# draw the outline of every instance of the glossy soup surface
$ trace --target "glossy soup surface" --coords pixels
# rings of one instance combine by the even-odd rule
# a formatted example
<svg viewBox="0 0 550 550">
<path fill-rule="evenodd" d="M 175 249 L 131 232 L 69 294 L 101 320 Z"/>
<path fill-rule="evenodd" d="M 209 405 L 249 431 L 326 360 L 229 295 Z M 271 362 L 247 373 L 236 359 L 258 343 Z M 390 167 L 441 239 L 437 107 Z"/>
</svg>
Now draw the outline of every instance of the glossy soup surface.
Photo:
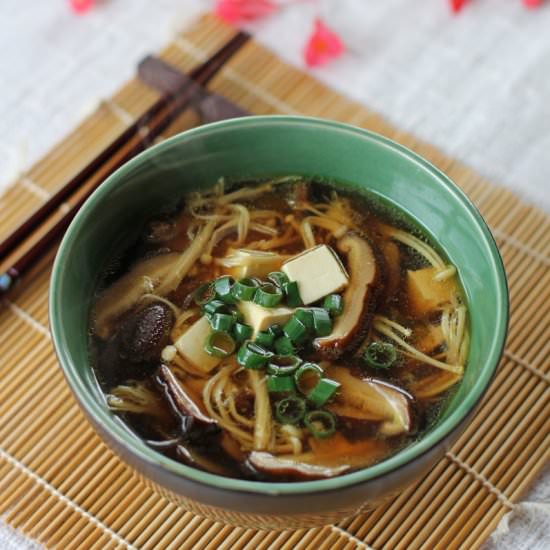
<svg viewBox="0 0 550 550">
<path fill-rule="evenodd" d="M 467 311 L 456 270 L 432 242 L 407 223 L 404 213 L 389 210 L 371 198 L 334 188 L 325 183 L 290 176 L 271 181 L 224 185 L 223 180 L 207 194 L 190 194 L 146 223 L 138 241 L 104 270 L 91 317 L 91 358 L 109 407 L 153 448 L 183 463 L 224 476 L 273 481 L 305 480 L 332 477 L 381 461 L 421 436 L 437 419 L 449 395 L 462 378 L 468 349 Z"/>
</svg>

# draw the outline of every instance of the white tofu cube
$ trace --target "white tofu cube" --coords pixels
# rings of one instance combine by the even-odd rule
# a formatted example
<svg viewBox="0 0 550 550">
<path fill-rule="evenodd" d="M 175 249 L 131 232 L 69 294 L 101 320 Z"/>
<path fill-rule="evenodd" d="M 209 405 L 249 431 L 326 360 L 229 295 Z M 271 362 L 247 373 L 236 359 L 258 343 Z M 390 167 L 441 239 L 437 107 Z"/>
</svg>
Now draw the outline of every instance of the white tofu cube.
<svg viewBox="0 0 550 550">
<path fill-rule="evenodd" d="M 176 340 L 175 346 L 182 357 L 198 369 L 205 372 L 209 372 L 217 366 L 221 360 L 221 358 L 210 356 L 204 349 L 205 342 L 211 331 L 210 323 L 204 315 Z"/>
<path fill-rule="evenodd" d="M 265 330 L 274 324 L 284 324 L 293 314 L 295 310 L 286 307 L 270 308 L 266 308 L 251 302 L 240 302 L 238 307 L 244 317 L 244 322 L 252 327 L 254 331 L 253 338 L 261 331 Z"/>
<path fill-rule="evenodd" d="M 344 267 L 335 252 L 328 245 L 319 245 L 304 252 L 283 263 L 282 270 L 291 281 L 296 281 L 302 301 L 306 305 L 313 303 L 327 295 L 341 290 L 347 286 L 349 278 Z"/>
</svg>

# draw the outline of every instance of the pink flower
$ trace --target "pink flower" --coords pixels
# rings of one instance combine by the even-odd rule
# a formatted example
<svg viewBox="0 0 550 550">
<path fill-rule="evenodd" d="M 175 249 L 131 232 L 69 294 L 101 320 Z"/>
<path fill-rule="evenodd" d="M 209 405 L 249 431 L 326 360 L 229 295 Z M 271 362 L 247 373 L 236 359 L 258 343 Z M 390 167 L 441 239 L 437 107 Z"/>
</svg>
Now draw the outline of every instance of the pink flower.
<svg viewBox="0 0 550 550">
<path fill-rule="evenodd" d="M 325 64 L 332 59 L 340 56 L 345 51 L 345 47 L 339 36 L 329 29 L 320 19 L 316 19 L 313 32 L 309 38 L 304 51 L 304 57 L 307 65 L 311 67 L 318 66 Z"/>
<path fill-rule="evenodd" d="M 270 15 L 277 10 L 277 5 L 271 0 L 218 0 L 215 7 L 214 12 L 217 16 L 225 22 L 231 24 L 237 24 L 252 21 Z"/>
<path fill-rule="evenodd" d="M 469 0 L 449 0 L 450 5 L 451 9 L 454 13 L 459 13 L 457 12 L 461 11 L 464 6 L 468 1 Z"/>
<path fill-rule="evenodd" d="M 531 9 L 539 7 L 542 3 L 543 0 L 523 0 L 523 4 L 528 8 Z"/>
<path fill-rule="evenodd" d="M 70 6 L 75 13 L 79 14 L 83 14 L 90 10 L 94 6 L 95 0 L 69 0 Z"/>
</svg>

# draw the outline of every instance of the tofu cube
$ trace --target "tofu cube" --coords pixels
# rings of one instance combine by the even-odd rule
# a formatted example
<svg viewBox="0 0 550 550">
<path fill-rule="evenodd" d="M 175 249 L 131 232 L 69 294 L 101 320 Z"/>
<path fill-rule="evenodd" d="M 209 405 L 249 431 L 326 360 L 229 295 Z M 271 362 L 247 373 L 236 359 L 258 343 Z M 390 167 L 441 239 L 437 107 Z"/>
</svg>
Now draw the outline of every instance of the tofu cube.
<svg viewBox="0 0 550 550">
<path fill-rule="evenodd" d="M 211 331 L 210 322 L 203 316 L 198 320 L 186 331 L 177 339 L 174 345 L 185 360 L 198 369 L 204 372 L 209 372 L 217 366 L 221 360 L 221 358 L 210 356 L 204 349 L 205 342 Z"/>
<path fill-rule="evenodd" d="M 411 314 L 421 317 L 439 309 L 444 305 L 451 302 L 453 294 L 457 291 L 456 281 L 454 277 L 439 282 L 433 280 L 438 271 L 437 268 L 430 267 L 412 271 L 407 271 L 406 288 L 407 292 L 409 309 Z"/>
<path fill-rule="evenodd" d="M 263 307 L 252 302 L 240 302 L 238 307 L 244 318 L 244 322 L 252 327 L 254 331 L 253 337 L 255 338 L 258 333 L 267 329 L 274 324 L 283 324 L 290 319 L 294 312 L 294 310 L 286 307 L 268 308 Z"/>
<path fill-rule="evenodd" d="M 283 261 L 283 257 L 276 253 L 256 250 L 238 249 L 228 256 L 228 259 L 234 260 L 237 265 L 229 270 L 231 275 L 236 278 L 253 277 L 266 277 L 270 272 L 280 270 Z"/>
<path fill-rule="evenodd" d="M 302 301 L 306 305 L 313 303 L 327 295 L 341 290 L 348 285 L 349 278 L 344 267 L 335 252 L 326 244 L 309 249 L 284 263 L 281 270 L 288 276 L 291 281 L 296 281 Z"/>
</svg>

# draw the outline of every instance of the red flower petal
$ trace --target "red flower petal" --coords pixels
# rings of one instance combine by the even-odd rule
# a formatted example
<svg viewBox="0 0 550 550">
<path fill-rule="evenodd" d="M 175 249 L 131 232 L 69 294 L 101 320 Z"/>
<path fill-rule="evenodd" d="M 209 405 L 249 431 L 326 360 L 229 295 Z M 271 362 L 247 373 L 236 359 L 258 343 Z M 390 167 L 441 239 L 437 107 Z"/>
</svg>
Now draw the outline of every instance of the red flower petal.
<svg viewBox="0 0 550 550">
<path fill-rule="evenodd" d="M 464 6 L 468 1 L 469 0 L 449 0 L 450 5 L 451 9 L 454 13 L 459 13 L 457 12 L 461 11 Z"/>
<path fill-rule="evenodd" d="M 227 23 L 232 24 L 236 24 L 244 22 L 251 21 L 270 15 L 277 10 L 277 5 L 271 0 L 218 0 L 214 9 L 214 13 L 221 19 Z"/>
<path fill-rule="evenodd" d="M 339 36 L 332 31 L 318 18 L 315 22 L 314 30 L 309 38 L 304 51 L 304 57 L 307 64 L 310 67 L 322 65 L 339 56 L 345 51 L 344 45 Z"/>
<path fill-rule="evenodd" d="M 536 8 L 542 5 L 542 1 L 544 0 L 523 0 L 523 4 L 529 9 Z"/>
<path fill-rule="evenodd" d="M 95 0 L 69 0 L 70 7 L 75 13 L 79 14 L 83 14 L 90 10 L 94 6 Z"/>
</svg>

